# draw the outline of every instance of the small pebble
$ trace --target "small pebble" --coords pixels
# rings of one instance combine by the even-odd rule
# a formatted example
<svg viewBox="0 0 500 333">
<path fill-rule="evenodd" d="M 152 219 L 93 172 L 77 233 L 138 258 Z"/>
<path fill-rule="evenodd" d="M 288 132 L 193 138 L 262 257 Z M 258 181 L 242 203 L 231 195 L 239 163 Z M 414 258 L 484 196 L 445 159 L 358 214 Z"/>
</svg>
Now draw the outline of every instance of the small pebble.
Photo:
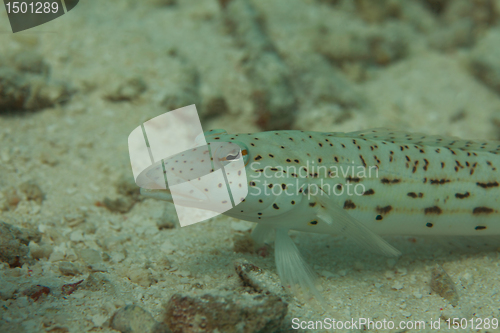
<svg viewBox="0 0 500 333">
<path fill-rule="evenodd" d="M 39 259 L 44 258 L 48 259 L 53 251 L 53 247 L 49 244 L 40 245 L 35 242 L 31 241 L 29 244 L 29 248 L 30 254 L 33 259 Z"/>
<path fill-rule="evenodd" d="M 63 275 L 68 276 L 73 276 L 81 274 L 80 270 L 77 266 L 77 265 L 71 262 L 63 261 L 64 262 L 60 262 L 58 266 L 59 270 Z"/>
<path fill-rule="evenodd" d="M 45 195 L 37 183 L 33 181 L 28 181 L 19 185 L 19 189 L 25 194 L 27 199 L 30 200 L 34 201 L 39 204 L 41 204 L 45 197 Z"/>
<path fill-rule="evenodd" d="M 402 281 L 397 280 L 393 282 L 391 286 L 392 289 L 399 290 L 403 289 L 404 285 Z"/>
<path fill-rule="evenodd" d="M 79 258 L 83 260 L 88 266 L 90 268 L 95 271 L 106 271 L 102 256 L 101 257 L 101 252 L 93 249 L 87 248 L 83 249 L 79 252 Z"/>
<path fill-rule="evenodd" d="M 136 305 L 128 305 L 117 310 L 110 320 L 110 327 L 120 332 L 125 333 L 167 333 L 171 332 L 165 324 L 156 322 L 150 313 Z"/>
<path fill-rule="evenodd" d="M 38 231 L 30 230 L 23 228 L 19 228 L 1 221 L 0 222 L 0 261 L 6 262 L 12 268 L 21 267 L 23 263 L 30 261 L 29 255 L 29 246 L 30 241 L 38 242 L 41 240 L 41 236 Z"/>
<path fill-rule="evenodd" d="M 149 287 L 153 282 L 152 276 L 150 272 L 147 270 L 142 268 L 138 269 L 136 268 L 131 268 L 128 273 L 127 275 L 131 282 L 135 283 L 144 287 Z"/>
</svg>

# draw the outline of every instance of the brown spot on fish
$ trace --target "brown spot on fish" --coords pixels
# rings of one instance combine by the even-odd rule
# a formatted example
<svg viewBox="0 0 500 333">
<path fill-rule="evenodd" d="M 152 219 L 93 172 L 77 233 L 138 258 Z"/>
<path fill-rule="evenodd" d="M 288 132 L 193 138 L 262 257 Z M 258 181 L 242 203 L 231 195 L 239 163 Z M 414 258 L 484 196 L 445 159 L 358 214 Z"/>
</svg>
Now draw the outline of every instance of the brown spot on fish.
<svg viewBox="0 0 500 333">
<path fill-rule="evenodd" d="M 411 192 L 407 193 L 407 196 L 414 198 L 421 198 L 423 197 L 423 193 L 419 192 L 418 194 L 414 192 Z"/>
<path fill-rule="evenodd" d="M 466 198 L 470 196 L 470 193 L 468 192 L 463 193 L 465 194 L 457 193 L 456 192 L 455 197 L 459 199 L 461 199 Z"/>
<path fill-rule="evenodd" d="M 484 226 L 477 226 L 476 225 L 475 230 L 484 230 L 488 227 Z"/>
<path fill-rule="evenodd" d="M 359 155 L 359 156 L 364 167 L 366 167 L 367 166 L 365 162 L 365 160 L 364 160 L 362 155 Z"/>
<path fill-rule="evenodd" d="M 356 207 L 356 205 L 350 200 L 346 200 L 343 207 L 345 209 L 355 209 Z"/>
<path fill-rule="evenodd" d="M 414 166 L 412 172 L 413 173 L 415 173 L 417 171 L 417 167 L 419 163 L 418 159 L 416 162 L 415 160 Z"/>
<path fill-rule="evenodd" d="M 437 206 L 432 206 L 434 207 L 429 207 L 424 209 L 424 213 L 427 215 L 428 214 L 436 214 L 438 215 L 442 213 L 442 210 Z"/>
<path fill-rule="evenodd" d="M 308 204 L 310 205 L 308 206 L 312 207 L 315 207 L 316 203 L 317 202 L 312 202 Z"/>
<path fill-rule="evenodd" d="M 494 212 L 494 210 L 490 208 L 486 207 L 477 207 L 473 209 L 473 214 L 477 215 L 478 214 L 489 214 L 493 212 Z"/>
<path fill-rule="evenodd" d="M 429 163 L 427 159 L 424 159 L 425 164 L 423 168 L 425 170 L 423 171 L 427 171 Z"/>
<path fill-rule="evenodd" d="M 380 215 L 377 215 L 375 219 L 377 220 L 381 220 L 384 218 Z"/>
<path fill-rule="evenodd" d="M 366 191 L 363 193 L 363 197 L 365 195 L 373 195 L 375 193 L 373 189 L 370 189 Z"/>
<path fill-rule="evenodd" d="M 273 205 L 273 208 L 278 210 L 279 208 L 279 207 L 275 202 Z"/>
<path fill-rule="evenodd" d="M 361 179 L 357 177 L 351 178 L 353 177 L 349 176 L 346 179 L 346 181 L 354 182 L 355 183 L 360 182 Z"/>
<path fill-rule="evenodd" d="M 382 178 L 381 181 L 382 184 L 395 184 L 401 182 L 401 179 L 391 179 L 393 180 L 386 178 Z"/>
<path fill-rule="evenodd" d="M 427 224 L 426 222 L 426 227 L 432 228 L 433 227 L 433 223 L 428 222 Z"/>
<path fill-rule="evenodd" d="M 441 180 L 435 179 L 431 179 L 430 182 L 430 184 L 440 185 L 450 182 L 450 180 L 448 179 L 439 179 Z"/>
<path fill-rule="evenodd" d="M 257 161 L 258 160 L 262 159 L 262 156 L 260 155 L 258 155 L 253 159 Z"/>
<path fill-rule="evenodd" d="M 391 205 L 383 207 L 378 206 L 376 207 L 376 211 L 381 214 L 387 214 L 393 209 Z"/>
<path fill-rule="evenodd" d="M 497 187 L 499 186 L 499 183 L 496 181 L 494 182 L 483 183 L 477 182 L 476 185 L 486 189 L 486 188 Z"/>
</svg>

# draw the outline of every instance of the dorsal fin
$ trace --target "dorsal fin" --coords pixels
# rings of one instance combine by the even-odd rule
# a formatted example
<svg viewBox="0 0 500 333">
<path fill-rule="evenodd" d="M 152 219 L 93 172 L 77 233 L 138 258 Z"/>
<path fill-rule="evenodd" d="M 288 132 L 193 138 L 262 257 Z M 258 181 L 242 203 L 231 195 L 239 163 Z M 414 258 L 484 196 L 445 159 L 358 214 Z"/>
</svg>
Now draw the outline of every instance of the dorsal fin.
<svg viewBox="0 0 500 333">
<path fill-rule="evenodd" d="M 374 140 L 385 141 L 393 143 L 406 144 L 411 144 L 421 146 L 426 146 L 441 147 L 466 151 L 482 151 L 496 154 L 500 153 L 500 141 L 478 141 L 468 140 L 447 136 L 422 134 L 382 128 L 377 128 L 365 130 L 345 133 L 339 132 L 332 133 L 330 136 L 351 137 Z"/>
</svg>

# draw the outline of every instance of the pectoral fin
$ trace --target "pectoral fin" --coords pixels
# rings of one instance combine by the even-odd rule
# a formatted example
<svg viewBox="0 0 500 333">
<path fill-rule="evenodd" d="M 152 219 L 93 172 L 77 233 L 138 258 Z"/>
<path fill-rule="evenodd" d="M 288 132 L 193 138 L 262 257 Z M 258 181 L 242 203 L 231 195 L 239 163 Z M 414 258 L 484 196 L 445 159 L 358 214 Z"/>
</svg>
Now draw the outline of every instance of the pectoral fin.
<svg viewBox="0 0 500 333">
<path fill-rule="evenodd" d="M 361 246 L 372 252 L 382 254 L 389 257 L 396 257 L 401 255 L 401 252 L 392 246 L 381 237 L 366 227 L 365 225 L 348 214 L 331 200 L 330 196 L 323 192 L 321 192 L 314 198 L 320 203 L 323 208 L 319 209 L 317 217 L 332 228 L 332 233 L 342 234 L 353 240 Z"/>
<path fill-rule="evenodd" d="M 320 304 L 326 307 L 326 303 L 315 285 L 317 278 L 313 270 L 304 260 L 295 244 L 288 234 L 288 229 L 276 229 L 275 250 L 275 258 L 278 274 L 284 287 L 291 289 L 298 298 L 304 298 L 308 299 L 313 295 Z"/>
</svg>

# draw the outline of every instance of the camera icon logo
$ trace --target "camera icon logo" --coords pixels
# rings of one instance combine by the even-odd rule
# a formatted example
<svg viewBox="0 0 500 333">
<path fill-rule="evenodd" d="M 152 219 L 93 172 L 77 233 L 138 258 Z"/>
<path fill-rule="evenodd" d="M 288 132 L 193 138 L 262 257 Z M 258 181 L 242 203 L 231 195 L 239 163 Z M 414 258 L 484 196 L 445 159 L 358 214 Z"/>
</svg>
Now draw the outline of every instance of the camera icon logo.
<svg viewBox="0 0 500 333">
<path fill-rule="evenodd" d="M 8 0 L 4 0 L 4 3 L 13 33 L 29 29 L 48 22 L 61 16 L 73 9 L 78 4 L 79 0 L 24 0 L 18 1 Z"/>
</svg>

